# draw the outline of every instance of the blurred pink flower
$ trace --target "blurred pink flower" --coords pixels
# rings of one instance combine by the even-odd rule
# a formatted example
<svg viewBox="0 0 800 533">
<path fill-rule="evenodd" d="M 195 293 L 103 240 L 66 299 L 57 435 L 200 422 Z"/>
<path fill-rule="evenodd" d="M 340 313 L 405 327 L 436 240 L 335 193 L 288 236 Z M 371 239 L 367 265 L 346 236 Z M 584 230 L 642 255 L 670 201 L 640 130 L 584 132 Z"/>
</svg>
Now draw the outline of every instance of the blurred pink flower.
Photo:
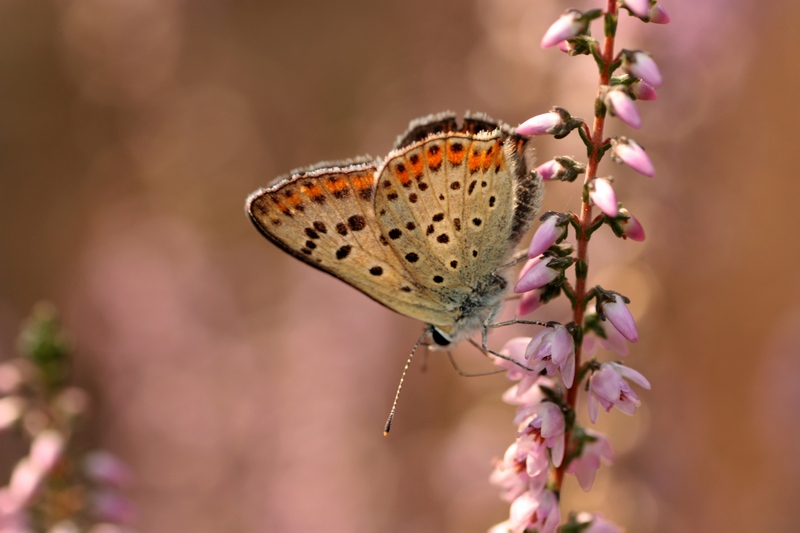
<svg viewBox="0 0 800 533">
<path fill-rule="evenodd" d="M 38 433 L 31 444 L 30 459 L 32 465 L 43 473 L 49 472 L 60 458 L 62 454 L 65 444 L 64 439 L 60 433 L 53 429 L 48 429 Z"/>
<path fill-rule="evenodd" d="M 105 520 L 119 524 L 129 524 L 135 520 L 136 513 L 133 503 L 127 498 L 115 492 L 109 491 L 98 491 L 91 495 L 91 508 L 93 515 L 102 520 Z"/>
<path fill-rule="evenodd" d="M 600 309 L 602 313 L 615 328 L 628 340 L 633 343 L 638 342 L 638 331 L 634 320 L 622 296 L 615 294 L 613 302 L 601 302 Z"/>
<path fill-rule="evenodd" d="M 562 41 L 575 37 L 586 30 L 588 22 L 583 19 L 583 14 L 579 11 L 573 9 L 566 12 L 549 27 L 542 39 L 540 44 L 541 48 L 549 48 L 557 45 Z"/>
<path fill-rule="evenodd" d="M 624 3 L 635 15 L 641 18 L 647 17 L 650 7 L 650 0 L 625 0 Z"/>
<path fill-rule="evenodd" d="M 597 351 L 599 347 L 601 347 L 623 357 L 627 356 L 629 352 L 627 339 L 614 327 L 610 326 L 603 322 L 598 323 L 607 337 L 604 338 L 588 330 L 583 339 L 583 348 L 585 353 L 593 356 Z"/>
<path fill-rule="evenodd" d="M 555 375 L 556 370 L 560 370 L 562 379 L 566 387 L 570 388 L 574 380 L 575 366 L 575 349 L 573 337 L 564 326 L 557 324 L 552 327 L 548 327 L 533 338 L 525 350 L 525 358 L 536 374 L 545 369 L 549 376 Z"/>
<path fill-rule="evenodd" d="M 578 514 L 576 519 L 579 524 L 589 524 L 589 526 L 580 530 L 583 533 L 624 533 L 623 530 L 614 524 L 606 520 L 599 513 L 589 513 L 583 512 Z"/>
<path fill-rule="evenodd" d="M 624 90 L 618 89 L 611 89 L 606 94 L 605 102 L 611 111 L 613 115 L 620 119 L 621 121 L 635 129 L 640 129 L 642 124 L 638 110 L 633 100 Z"/>
<path fill-rule="evenodd" d="M 580 485 L 584 491 L 589 491 L 593 484 L 596 473 L 602 462 L 609 465 L 613 463 L 614 457 L 614 453 L 611 447 L 610 443 L 605 435 L 585 428 L 585 432 L 596 440 L 584 444 L 581 455 L 572 460 L 566 470 L 566 473 L 575 475 Z"/>
<path fill-rule="evenodd" d="M 609 181 L 603 178 L 595 178 L 588 183 L 590 197 L 594 203 L 598 207 L 609 217 L 614 218 L 618 215 L 619 209 L 618 201 L 614 190 Z"/>
<path fill-rule="evenodd" d="M 632 140 L 624 137 L 616 139 L 612 139 L 612 158 L 616 161 L 627 165 L 641 174 L 650 177 L 655 176 L 655 169 L 650 159 L 642 147 Z"/>
<path fill-rule="evenodd" d="M 589 386 L 588 409 L 591 422 L 596 423 L 600 405 L 608 413 L 614 406 L 625 414 L 634 415 L 636 408 L 642 404 L 636 394 L 631 388 L 626 379 L 630 380 L 646 389 L 650 389 L 650 384 L 642 374 L 630 368 L 617 363 L 603 363 L 600 368 L 589 377 Z"/>
<path fill-rule="evenodd" d="M 132 478 L 132 474 L 128 466 L 113 454 L 103 450 L 99 450 L 88 453 L 84 460 L 83 469 L 87 476 L 96 483 L 111 486 L 118 488 L 124 488 L 130 485 Z"/>
</svg>

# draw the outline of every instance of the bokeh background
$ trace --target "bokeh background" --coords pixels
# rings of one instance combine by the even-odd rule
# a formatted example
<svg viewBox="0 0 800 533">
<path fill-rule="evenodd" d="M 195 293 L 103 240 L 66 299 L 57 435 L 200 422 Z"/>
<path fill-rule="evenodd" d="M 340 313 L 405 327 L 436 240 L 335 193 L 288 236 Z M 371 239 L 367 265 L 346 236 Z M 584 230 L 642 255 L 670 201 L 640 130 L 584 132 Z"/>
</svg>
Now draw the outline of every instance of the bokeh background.
<svg viewBox="0 0 800 533">
<path fill-rule="evenodd" d="M 382 426 L 407 354 L 422 326 L 392 313 L 329 276 L 302 265 L 262 240 L 242 214 L 245 196 L 293 167 L 365 153 L 383 155 L 411 118 L 443 110 L 477 110 L 514 124 L 557 104 L 588 118 L 596 88 L 592 60 L 538 49 L 541 33 L 567 6 L 594 7 L 596 3 L 531 0 L 370 1 L 2 0 L 0 4 L 0 358 L 11 357 L 20 320 L 43 297 L 57 304 L 76 340 L 75 380 L 96 396 L 85 440 L 115 451 L 136 470 L 137 531 L 145 533 L 364 532 L 478 532 L 505 518 L 508 509 L 487 481 L 492 461 L 513 441 L 512 410 L 498 399 L 509 384 L 503 376 L 460 378 L 440 352 L 414 362 L 391 437 L 382 438 Z M 564 488 L 564 509 L 598 510 L 634 532 L 795 531 L 800 520 L 800 429 L 800 318 L 798 268 L 796 134 L 800 5 L 788 2 L 664 1 L 673 23 L 658 27 L 622 17 L 621 45 L 652 50 L 667 81 L 656 102 L 641 103 L 645 127 L 638 133 L 612 121 L 611 134 L 629 134 L 646 146 L 659 170 L 653 181 L 607 162 L 621 199 L 644 224 L 649 238 L 642 244 L 598 237 L 592 249 L 592 280 L 630 295 L 642 336 L 628 360 L 654 384 L 636 418 L 613 413 L 600 418 L 618 454 L 614 468 L 601 468 L 593 492 L 584 495 L 571 477 Z M 550 184 L 545 208 L 574 209 L 578 185 Z M 576 140 L 535 140 L 541 158 L 584 152 Z M 1 435 L 0 473 L 7 474 L 22 448 L 13 436 Z M 459 365 L 475 373 L 489 365 L 475 350 L 458 349 Z M 546 320 L 567 318 L 564 302 L 553 302 L 535 315 Z M 499 331 L 496 343 L 533 330 Z"/>
</svg>

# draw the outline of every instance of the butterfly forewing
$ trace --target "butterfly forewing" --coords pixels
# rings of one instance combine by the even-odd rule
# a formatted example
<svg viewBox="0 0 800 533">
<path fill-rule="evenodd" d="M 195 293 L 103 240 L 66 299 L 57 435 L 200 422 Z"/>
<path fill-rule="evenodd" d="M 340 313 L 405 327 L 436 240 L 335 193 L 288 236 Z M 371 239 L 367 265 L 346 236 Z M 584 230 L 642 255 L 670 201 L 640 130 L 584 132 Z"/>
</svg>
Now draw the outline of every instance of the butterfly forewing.
<svg viewBox="0 0 800 533">
<path fill-rule="evenodd" d="M 405 315 L 434 323 L 445 320 L 438 311 L 440 307 L 437 296 L 417 288 L 413 279 L 399 263 L 386 238 L 373 222 L 372 202 L 374 195 L 375 165 L 358 165 L 344 168 L 319 169 L 307 174 L 296 175 L 268 189 L 256 192 L 248 199 L 247 210 L 256 227 L 270 240 L 299 259 L 339 278 L 386 306 Z"/>
</svg>

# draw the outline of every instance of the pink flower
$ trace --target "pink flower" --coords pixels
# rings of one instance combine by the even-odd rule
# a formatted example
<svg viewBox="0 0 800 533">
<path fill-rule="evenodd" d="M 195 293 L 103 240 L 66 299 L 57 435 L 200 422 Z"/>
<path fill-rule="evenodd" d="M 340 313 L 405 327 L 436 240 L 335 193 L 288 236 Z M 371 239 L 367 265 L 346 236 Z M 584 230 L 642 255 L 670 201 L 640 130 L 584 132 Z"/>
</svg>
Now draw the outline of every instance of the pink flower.
<svg viewBox="0 0 800 533">
<path fill-rule="evenodd" d="M 613 218 L 617 217 L 619 210 L 618 202 L 613 188 L 608 180 L 601 178 L 595 178 L 589 182 L 589 194 L 593 202 L 608 216 Z"/>
<path fill-rule="evenodd" d="M 605 334 L 605 339 L 591 331 L 587 331 L 583 338 L 583 348 L 585 353 L 593 356 L 597 351 L 599 346 L 618 355 L 624 357 L 629 353 L 627 341 L 615 328 L 600 321 L 599 326 Z"/>
<path fill-rule="evenodd" d="M 516 128 L 516 132 L 522 135 L 543 135 L 552 133 L 564 125 L 562 116 L 555 112 L 551 111 L 546 113 L 535 116 L 522 123 Z"/>
<path fill-rule="evenodd" d="M 566 472 L 575 475 L 580 485 L 584 491 L 589 491 L 593 484 L 596 473 L 602 462 L 609 465 L 613 463 L 614 457 L 614 453 L 606 436 L 602 434 L 585 428 L 586 433 L 595 439 L 584 444 L 582 450 L 581 455 L 570 462 Z"/>
<path fill-rule="evenodd" d="M 507 377 L 509 380 L 518 381 L 518 394 L 524 394 L 540 377 L 537 372 L 528 371 L 511 361 L 494 356 L 491 356 L 496 366 L 507 370 Z M 527 337 L 518 337 L 512 339 L 506 343 L 499 353 L 517 362 L 521 365 L 527 366 L 527 361 L 525 355 L 526 349 L 532 338 Z"/>
<path fill-rule="evenodd" d="M 589 377 L 589 390 L 588 405 L 590 420 L 595 423 L 601 405 L 607 413 L 614 407 L 626 414 L 633 415 L 636 409 L 641 403 L 637 396 L 625 379 L 629 379 L 646 389 L 650 389 L 650 384 L 642 374 L 630 368 L 617 363 L 603 363 L 600 368 Z"/>
<path fill-rule="evenodd" d="M 51 429 L 47 429 L 36 435 L 31 445 L 30 460 L 33 466 L 44 473 L 49 472 L 60 458 L 64 448 L 64 440 L 62 436 L 58 431 Z"/>
<path fill-rule="evenodd" d="M 650 177 L 655 176 L 655 168 L 643 148 L 634 141 L 623 137 L 612 139 L 612 159 L 620 163 L 624 163 L 641 174 Z"/>
<path fill-rule="evenodd" d="M 556 259 L 553 257 L 543 257 L 531 260 L 535 261 L 528 270 L 521 275 L 519 280 L 514 288 L 514 293 L 521 293 L 542 287 L 550 283 L 559 277 L 562 272 L 548 266 Z"/>
<path fill-rule="evenodd" d="M 534 258 L 542 254 L 549 248 L 564 238 L 567 233 L 566 219 L 562 222 L 563 217 L 556 213 L 552 213 L 544 220 L 535 233 L 529 246 L 528 255 L 529 258 Z"/>
<path fill-rule="evenodd" d="M 554 159 L 539 166 L 535 169 L 544 181 L 548 181 L 553 179 L 561 173 L 562 173 L 566 170 Z"/>
<path fill-rule="evenodd" d="M 579 11 L 575 10 L 569 10 L 553 23 L 548 29 L 542 39 L 540 44 L 541 48 L 549 48 L 555 46 L 560 42 L 577 36 L 585 31 L 588 25 L 588 21 L 583 18 L 583 14 Z"/>
<path fill-rule="evenodd" d="M 0 399 L 0 431 L 10 427 L 18 421 L 25 411 L 26 403 L 22 397 L 18 396 L 7 396 L 7 397 Z"/>
<path fill-rule="evenodd" d="M 630 86 L 632 94 L 636 97 L 637 100 L 648 101 L 657 100 L 657 92 L 652 86 L 642 80 L 635 82 Z"/>
<path fill-rule="evenodd" d="M 578 523 L 582 525 L 586 524 L 590 524 L 587 528 L 579 530 L 583 533 L 624 533 L 623 530 L 614 524 L 606 520 L 599 513 L 592 513 L 582 512 L 577 515 L 576 519 Z"/>
<path fill-rule="evenodd" d="M 610 89 L 606 95 L 605 102 L 614 116 L 618 118 L 628 125 L 635 129 L 640 129 L 642 124 L 640 115 L 632 99 L 624 90 L 616 89 Z"/>
<path fill-rule="evenodd" d="M 627 307 L 623 297 L 615 293 L 613 302 L 602 302 L 600 305 L 601 312 L 616 329 L 628 340 L 633 343 L 638 342 L 638 331 L 632 315 Z"/>
<path fill-rule="evenodd" d="M 92 512 L 97 518 L 120 524 L 129 524 L 135 520 L 136 514 L 134 506 L 130 500 L 115 492 L 109 491 L 102 491 L 93 493 L 91 500 L 91 508 Z"/>
<path fill-rule="evenodd" d="M 556 496 L 549 490 L 545 490 L 536 496 L 528 492 L 524 493 L 511 504 L 510 515 L 510 533 L 523 533 L 527 530 L 535 530 L 539 533 L 555 533 L 560 521 L 560 513 Z"/>
<path fill-rule="evenodd" d="M 542 297 L 543 293 L 543 289 L 539 288 L 524 293 L 520 299 L 518 304 L 517 311 L 517 316 L 524 316 L 534 311 L 543 305 Z"/>
<path fill-rule="evenodd" d="M 624 208 L 620 208 L 620 214 L 628 217 L 617 220 L 623 232 L 623 237 L 639 242 L 644 241 L 646 237 L 644 229 L 638 220 Z"/>
<path fill-rule="evenodd" d="M 127 465 L 114 455 L 106 451 L 98 450 L 89 453 L 84 460 L 83 470 L 89 478 L 98 483 L 119 488 L 125 488 L 131 484 L 132 474 Z"/>
<path fill-rule="evenodd" d="M 671 20 L 669 15 L 666 11 L 661 4 L 656 4 L 650 9 L 649 14 L 649 22 L 660 24 L 668 24 Z"/>
<path fill-rule="evenodd" d="M 538 441 L 542 441 L 546 447 L 551 450 L 551 458 L 553 466 L 559 467 L 563 461 L 565 446 L 565 420 L 562 411 L 555 403 L 548 401 L 543 401 L 529 408 L 522 407 L 514 421 L 519 424 L 520 441 L 528 434 Z"/>
<path fill-rule="evenodd" d="M 641 79 L 656 88 L 663 86 L 662 76 L 656 64 L 650 55 L 641 51 L 624 51 L 622 55 L 623 61 L 623 69 L 630 74 Z"/>
<path fill-rule="evenodd" d="M 573 337 L 564 326 L 557 324 L 551 327 L 549 326 L 532 339 L 525 351 L 525 359 L 529 361 L 533 371 L 537 374 L 545 369 L 550 377 L 555 375 L 556 370 L 560 370 L 563 382 L 567 388 L 571 387 L 574 381 L 575 365 L 575 349 Z"/>
<path fill-rule="evenodd" d="M 503 501 L 511 502 L 529 489 L 529 483 L 530 479 L 527 474 L 524 467 L 524 462 L 516 460 L 518 444 L 515 441 L 507 450 L 502 461 L 497 461 L 495 467 L 490 476 L 489 480 L 492 485 L 499 488 L 501 492 L 500 496 Z"/>
<path fill-rule="evenodd" d="M 640 18 L 644 18 L 648 16 L 649 8 L 650 10 L 650 4 L 649 0 L 625 0 L 624 5 L 629 8 L 631 12 Z"/>
</svg>

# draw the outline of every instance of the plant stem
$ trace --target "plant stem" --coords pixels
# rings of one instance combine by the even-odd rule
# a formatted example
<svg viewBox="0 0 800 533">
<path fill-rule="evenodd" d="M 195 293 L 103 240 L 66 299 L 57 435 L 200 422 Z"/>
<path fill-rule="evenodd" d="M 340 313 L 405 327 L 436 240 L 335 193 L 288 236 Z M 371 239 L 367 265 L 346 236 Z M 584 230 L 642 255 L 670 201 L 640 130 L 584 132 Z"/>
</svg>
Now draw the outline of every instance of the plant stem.
<svg viewBox="0 0 800 533">
<path fill-rule="evenodd" d="M 596 176 L 599 163 L 599 151 L 603 143 L 603 134 L 605 118 L 605 113 L 595 113 L 590 137 L 593 147 L 590 157 L 584 182 L 584 189 L 590 180 Z M 577 234 L 577 261 L 583 260 L 588 265 L 588 242 L 587 231 L 592 222 L 592 207 L 582 190 L 582 202 L 579 223 L 580 230 Z M 614 35 L 604 35 L 602 48 L 603 68 L 600 74 L 598 93 L 598 98 L 602 97 L 602 87 L 610 84 L 611 67 L 614 57 Z M 574 288 L 575 300 L 573 311 L 573 321 L 579 327 L 583 327 L 586 297 L 586 277 L 577 277 Z M 555 471 L 554 480 L 556 494 L 560 495 L 564 475 L 567 465 L 566 460 Z M 574 410 L 577 402 L 577 394 L 581 383 L 577 382 L 567 391 L 567 405 Z M 618 13 L 617 0 L 607 0 L 607 13 L 611 16 L 616 17 Z M 575 367 L 580 369 L 582 347 L 580 342 L 575 345 Z M 571 430 L 566 436 L 567 445 L 569 445 L 571 436 Z"/>
</svg>

